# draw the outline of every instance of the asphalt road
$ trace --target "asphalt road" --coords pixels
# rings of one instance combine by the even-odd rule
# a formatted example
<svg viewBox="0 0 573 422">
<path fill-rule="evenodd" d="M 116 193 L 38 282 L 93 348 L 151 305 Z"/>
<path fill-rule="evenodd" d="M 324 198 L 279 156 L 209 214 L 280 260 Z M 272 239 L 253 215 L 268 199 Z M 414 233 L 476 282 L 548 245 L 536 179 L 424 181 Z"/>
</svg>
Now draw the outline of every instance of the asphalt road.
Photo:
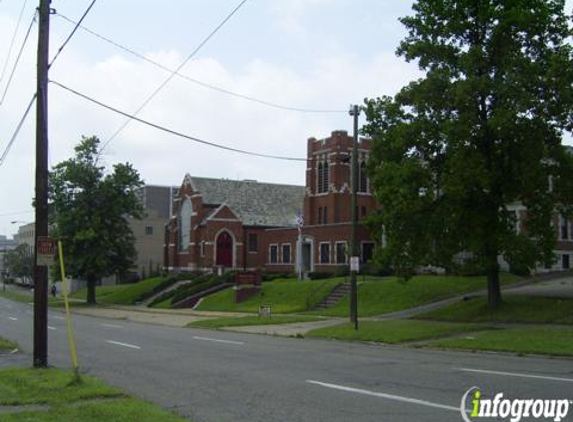
<svg viewBox="0 0 573 422">
<path fill-rule="evenodd" d="M 197 422 L 311 422 L 323 421 L 334 422 L 411 421 L 438 422 L 463 421 L 459 409 L 462 396 L 471 386 L 479 386 L 486 398 L 500 392 L 510 398 L 573 399 L 573 360 L 517 357 L 507 355 L 433 351 L 399 347 L 304 339 L 296 339 L 167 327 L 74 315 L 74 324 L 79 360 L 82 371 L 95 375 L 137 396 L 151 401 Z M 28 354 L 32 349 L 32 306 L 0 299 L 0 336 L 17 341 Z M 69 366 L 65 321 L 61 312 L 51 310 L 49 314 L 49 363 L 56 366 Z M 573 421 L 573 404 L 571 408 L 565 421 Z"/>
</svg>

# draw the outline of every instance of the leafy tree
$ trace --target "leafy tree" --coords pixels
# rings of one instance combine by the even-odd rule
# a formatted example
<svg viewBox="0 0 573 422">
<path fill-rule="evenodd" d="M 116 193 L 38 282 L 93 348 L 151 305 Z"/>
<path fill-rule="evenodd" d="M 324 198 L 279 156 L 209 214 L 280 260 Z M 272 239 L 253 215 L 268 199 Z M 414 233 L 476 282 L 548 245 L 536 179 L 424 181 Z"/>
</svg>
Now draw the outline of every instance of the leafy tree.
<svg viewBox="0 0 573 422">
<path fill-rule="evenodd" d="M 4 255 L 4 268 L 9 272 L 10 276 L 22 278 L 25 281 L 31 281 L 33 277 L 34 256 L 28 245 L 20 244 L 15 249 L 6 251 Z"/>
<path fill-rule="evenodd" d="M 51 204 L 54 208 L 53 217 L 55 236 L 63 241 L 65 259 L 67 272 L 74 277 L 80 277 L 86 280 L 88 289 L 87 302 L 92 304 L 96 302 L 95 289 L 97 281 L 103 277 L 115 274 L 124 274 L 131 267 L 136 256 L 134 237 L 128 222 L 128 218 L 142 218 L 142 206 L 135 192 L 143 184 L 137 171 L 128 163 L 114 165 L 111 173 L 106 174 L 98 161 L 99 157 L 98 147 L 100 142 L 97 137 L 82 137 L 81 141 L 75 148 L 75 156 L 56 165 L 50 175 L 50 194 Z"/>
<path fill-rule="evenodd" d="M 489 306 L 496 306 L 501 302 L 498 256 L 502 254 L 510 264 L 530 267 L 552 261 L 555 232 L 552 224 L 556 211 L 571 215 L 573 200 L 573 160 L 561 143 L 564 132 L 573 130 L 573 61 L 570 19 L 564 12 L 564 0 L 419 0 L 413 5 L 414 15 L 400 19 L 409 32 L 396 51 L 408 61 L 415 61 L 425 73 L 424 77 L 407 85 L 395 96 L 366 100 L 367 123 L 363 131 L 374 139 L 369 175 L 382 210 L 371 221 L 379 239 L 384 232 L 387 247 L 380 249 L 378 259 L 407 276 L 419 265 L 437 265 L 451 269 L 459 252 L 469 252 L 487 273 Z M 517 234 L 515 212 L 508 212 L 508 204 L 520 203 L 528 208 L 524 231 Z"/>
</svg>

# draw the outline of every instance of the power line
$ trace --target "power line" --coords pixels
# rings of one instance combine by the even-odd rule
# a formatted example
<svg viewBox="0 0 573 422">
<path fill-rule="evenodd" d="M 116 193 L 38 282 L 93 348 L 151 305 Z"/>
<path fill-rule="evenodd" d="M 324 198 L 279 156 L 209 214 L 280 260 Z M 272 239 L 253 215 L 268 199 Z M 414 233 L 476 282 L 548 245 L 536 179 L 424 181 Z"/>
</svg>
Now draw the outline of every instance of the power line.
<svg viewBox="0 0 573 422">
<path fill-rule="evenodd" d="M 25 0 L 21 9 L 16 26 L 14 32 L 5 61 L 5 62 L 3 66 L 2 72 L 0 75 L 0 83 L 1 83 L 5 75 L 5 73 L 9 60 L 15 40 L 23 15 L 27 2 L 27 0 Z"/>
<path fill-rule="evenodd" d="M 36 12 L 34 15 L 27 30 L 25 37 L 17 55 L 14 65 L 11 72 L 7 83 L 4 91 L 0 100 L 0 105 L 2 105 L 4 101 L 16 70 L 20 59 L 26 44 L 32 28 L 35 22 L 36 18 Z"/>
<path fill-rule="evenodd" d="M 61 46 L 60 46 L 55 55 L 52 59 L 48 65 L 48 69 L 49 69 L 61 53 L 62 51 L 69 42 L 77 30 L 81 23 L 85 18 L 92 8 L 97 0 L 92 0 L 92 1 L 83 14 L 78 22 Z"/>
<path fill-rule="evenodd" d="M 50 82 L 65 90 L 93 103 L 97 105 L 122 115 L 128 118 L 139 122 L 159 130 L 199 143 L 220 149 L 230 151 L 247 155 L 281 160 L 294 161 L 300 161 L 307 162 L 306 158 L 291 157 L 259 153 L 235 148 L 202 139 L 176 131 L 140 118 L 134 115 L 125 112 L 101 102 L 87 95 L 81 93 L 54 80 L 50 80 Z"/>
<path fill-rule="evenodd" d="M 145 56 L 98 33 L 84 26 L 80 25 L 79 27 L 86 32 L 130 54 L 155 66 L 167 72 L 173 73 L 183 79 L 208 89 L 267 106 L 279 109 L 290 111 L 306 113 L 347 113 L 347 110 L 337 109 L 320 109 L 304 108 L 285 105 L 278 103 L 235 92 L 227 89 L 216 86 L 188 76 L 170 68 Z M 60 13 L 56 13 L 57 16 L 72 24 L 78 23 Z"/>
<path fill-rule="evenodd" d="M 34 212 L 33 210 L 30 210 L 26 211 L 18 211 L 6 213 L 0 214 L 0 217 L 10 216 L 14 215 L 29 214 Z M 1 0 L 0 1 L 1 3 Z"/>
<path fill-rule="evenodd" d="M 222 22 L 198 45 L 177 68 L 176 70 L 172 72 L 166 80 L 161 84 L 158 87 L 139 107 L 133 114 L 133 116 L 137 116 L 142 109 L 155 97 L 188 62 L 191 58 L 195 56 L 208 41 L 216 34 L 237 11 L 245 4 L 247 0 L 242 0 Z M 128 118 L 118 129 L 102 146 L 101 151 L 103 151 L 108 144 L 128 125 L 133 118 Z"/>
<path fill-rule="evenodd" d="M 4 151 L 0 157 L 0 167 L 3 164 L 13 144 L 16 139 L 25 120 L 38 94 L 34 94 L 27 107 L 11 138 L 6 147 Z"/>
</svg>

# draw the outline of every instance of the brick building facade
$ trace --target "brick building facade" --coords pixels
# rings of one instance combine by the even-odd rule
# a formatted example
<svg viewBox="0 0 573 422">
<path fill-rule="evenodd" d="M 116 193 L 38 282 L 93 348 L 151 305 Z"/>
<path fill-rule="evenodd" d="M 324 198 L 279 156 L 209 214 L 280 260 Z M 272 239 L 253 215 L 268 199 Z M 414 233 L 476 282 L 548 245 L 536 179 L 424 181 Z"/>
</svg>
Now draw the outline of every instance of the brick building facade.
<svg viewBox="0 0 573 422">
<path fill-rule="evenodd" d="M 352 139 L 345 131 L 334 131 L 329 138 L 318 140 L 310 137 L 307 144 L 306 186 L 295 186 L 261 183 L 254 181 L 240 181 L 200 178 L 186 175 L 173 206 L 173 212 L 165 233 L 164 264 L 167 269 L 178 271 L 211 270 L 216 267 L 244 269 L 261 269 L 268 272 L 333 272 L 339 268 L 348 266 L 347 246 L 350 236 L 351 195 L 350 188 L 350 158 Z M 358 157 L 359 169 L 357 211 L 360 221 L 376 208 L 364 170 L 371 145 L 370 139 L 360 139 Z M 357 232 L 358 243 L 363 263 L 371 259 L 374 245 L 365 226 L 360 222 Z M 299 223 L 302 215 L 304 223 L 299 231 Z"/>
</svg>

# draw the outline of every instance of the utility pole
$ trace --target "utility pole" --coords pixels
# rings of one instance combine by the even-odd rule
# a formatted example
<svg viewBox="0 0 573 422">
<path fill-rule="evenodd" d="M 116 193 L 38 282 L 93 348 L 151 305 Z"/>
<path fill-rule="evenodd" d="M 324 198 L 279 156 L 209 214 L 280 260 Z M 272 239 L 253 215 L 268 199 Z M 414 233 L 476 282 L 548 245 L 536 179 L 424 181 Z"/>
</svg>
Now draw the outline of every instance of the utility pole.
<svg viewBox="0 0 573 422">
<path fill-rule="evenodd" d="M 358 133 L 358 119 L 361 112 L 357 104 L 350 107 L 349 113 L 353 118 L 354 126 L 352 151 L 351 158 L 351 228 L 350 251 L 350 262 L 351 266 L 350 277 L 351 288 L 350 293 L 350 322 L 354 323 L 355 329 L 358 330 L 358 313 L 357 290 L 357 266 L 358 262 L 357 237 L 357 201 L 358 179 L 358 159 L 357 155 Z"/>
<path fill-rule="evenodd" d="M 48 236 L 48 125 L 48 70 L 49 40 L 50 6 L 50 0 L 40 0 L 38 9 L 39 19 L 39 29 L 37 57 L 36 136 L 35 213 L 35 242 L 34 273 L 34 330 L 33 353 L 33 365 L 37 368 L 47 367 L 48 363 L 47 354 L 48 347 L 47 320 L 48 279 L 48 266 L 38 265 L 38 238 Z"/>
</svg>

